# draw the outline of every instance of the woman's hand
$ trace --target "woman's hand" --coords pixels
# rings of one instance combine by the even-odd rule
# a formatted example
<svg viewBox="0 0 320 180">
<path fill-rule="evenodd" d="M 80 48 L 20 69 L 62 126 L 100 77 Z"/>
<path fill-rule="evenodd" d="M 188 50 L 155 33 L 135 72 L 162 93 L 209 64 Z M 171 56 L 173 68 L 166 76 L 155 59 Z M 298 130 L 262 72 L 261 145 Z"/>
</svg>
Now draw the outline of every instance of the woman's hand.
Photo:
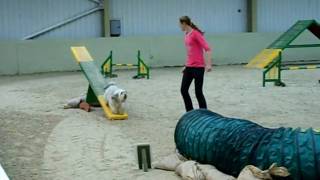
<svg viewBox="0 0 320 180">
<path fill-rule="evenodd" d="M 212 70 L 212 65 L 210 64 L 211 65 L 206 65 L 205 68 L 206 72 L 211 72 Z"/>
<path fill-rule="evenodd" d="M 207 51 L 206 54 L 205 70 L 207 72 L 213 71 L 212 70 L 212 63 L 213 65 L 212 52 L 211 51 Z"/>
</svg>

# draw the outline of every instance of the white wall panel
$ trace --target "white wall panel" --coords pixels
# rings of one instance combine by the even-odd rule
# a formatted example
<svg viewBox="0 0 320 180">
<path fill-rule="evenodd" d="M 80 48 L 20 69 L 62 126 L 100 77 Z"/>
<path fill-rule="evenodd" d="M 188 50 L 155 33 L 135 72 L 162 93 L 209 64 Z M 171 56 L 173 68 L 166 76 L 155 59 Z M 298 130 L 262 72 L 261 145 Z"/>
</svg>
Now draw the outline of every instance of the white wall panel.
<svg viewBox="0 0 320 180">
<path fill-rule="evenodd" d="M 257 28 L 259 32 L 278 32 L 287 30 L 291 26 L 298 20 L 307 19 L 315 19 L 320 21 L 320 0 L 257 0 L 257 19 L 258 21 Z"/>
<path fill-rule="evenodd" d="M 122 35 L 154 35 L 175 34 L 179 33 L 178 20 L 179 16 L 187 15 L 191 17 L 195 23 L 207 33 L 241 32 L 246 31 L 246 0 L 110 0 L 110 19 L 117 19 L 121 20 L 122 30 Z M 241 13 L 237 11 L 241 9 Z"/>
<path fill-rule="evenodd" d="M 89 9 L 94 8 L 96 4 L 87 0 L 0 0 L 0 39 L 20 39 L 25 36 L 29 35 L 42 29 L 55 24 L 66 19 L 76 15 Z M 102 33 L 102 12 L 97 12 L 84 18 L 52 31 L 39 37 L 40 38 L 60 37 L 67 38 L 101 37 Z"/>
</svg>

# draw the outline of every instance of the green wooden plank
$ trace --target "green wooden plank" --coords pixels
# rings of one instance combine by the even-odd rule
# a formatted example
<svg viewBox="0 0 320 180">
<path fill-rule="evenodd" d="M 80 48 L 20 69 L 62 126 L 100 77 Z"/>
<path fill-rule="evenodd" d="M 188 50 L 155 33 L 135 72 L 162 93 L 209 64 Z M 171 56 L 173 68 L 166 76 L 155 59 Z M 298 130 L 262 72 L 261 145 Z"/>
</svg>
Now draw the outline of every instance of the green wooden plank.
<svg viewBox="0 0 320 180">
<path fill-rule="evenodd" d="M 316 65 L 318 66 L 314 66 L 311 68 L 307 66 L 293 66 L 281 67 L 281 70 L 304 70 L 319 69 L 320 67 L 320 65 Z M 294 67 L 294 69 L 291 69 L 291 67 Z"/>
<path fill-rule="evenodd" d="M 100 72 L 98 68 L 95 64 L 94 61 L 89 61 L 87 62 L 82 62 L 81 61 L 80 66 L 83 72 L 88 80 L 90 85 L 96 96 L 103 95 L 104 93 L 104 88 L 107 83 L 106 81 Z"/>
<path fill-rule="evenodd" d="M 315 20 L 301 20 L 303 21 L 298 21 L 288 30 L 284 33 L 267 48 L 271 48 L 278 49 L 283 49 L 285 48 L 296 38 L 306 29 L 312 24 L 315 23 Z"/>
<path fill-rule="evenodd" d="M 303 44 L 301 45 L 288 45 L 287 48 L 298 48 L 313 47 L 320 47 L 320 44 Z"/>
</svg>

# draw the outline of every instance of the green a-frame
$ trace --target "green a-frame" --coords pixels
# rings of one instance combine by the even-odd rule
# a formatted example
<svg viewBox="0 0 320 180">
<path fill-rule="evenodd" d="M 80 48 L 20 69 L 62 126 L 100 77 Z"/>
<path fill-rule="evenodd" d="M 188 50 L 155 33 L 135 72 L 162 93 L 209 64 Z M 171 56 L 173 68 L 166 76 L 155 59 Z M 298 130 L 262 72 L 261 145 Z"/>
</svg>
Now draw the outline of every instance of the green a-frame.
<svg viewBox="0 0 320 180">
<path fill-rule="evenodd" d="M 251 67 L 260 68 L 264 69 L 263 74 L 263 86 L 265 86 L 266 82 L 273 82 L 279 86 L 285 86 L 281 79 L 281 70 L 312 69 L 320 68 L 320 61 L 315 61 L 306 63 L 298 64 L 285 64 L 281 61 L 282 59 L 282 51 L 287 48 L 301 48 L 316 47 L 320 47 L 320 44 L 312 44 L 290 45 L 299 35 L 306 30 L 308 30 L 320 40 L 320 24 L 313 20 L 299 20 L 291 27 L 277 39 L 247 64 L 247 67 Z"/>
</svg>

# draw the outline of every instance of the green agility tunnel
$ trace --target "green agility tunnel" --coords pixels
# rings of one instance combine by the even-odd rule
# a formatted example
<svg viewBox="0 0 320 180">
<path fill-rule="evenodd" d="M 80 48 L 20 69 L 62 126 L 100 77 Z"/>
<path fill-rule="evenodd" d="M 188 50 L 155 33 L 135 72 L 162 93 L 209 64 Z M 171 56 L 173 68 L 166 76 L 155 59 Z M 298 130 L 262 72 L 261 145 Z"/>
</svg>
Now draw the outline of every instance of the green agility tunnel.
<svg viewBox="0 0 320 180">
<path fill-rule="evenodd" d="M 228 118 L 213 112 L 201 109 L 189 112 L 182 116 L 177 125 L 175 131 L 175 141 L 177 149 L 182 155 L 186 157 L 204 164 L 211 164 L 223 172 L 237 177 L 241 170 L 247 165 L 254 165 L 262 169 L 268 169 L 272 163 L 276 163 L 280 166 L 287 167 L 293 179 L 303 179 L 305 180 L 320 179 L 320 133 L 310 129 L 303 131 L 299 128 L 295 129 L 289 128 L 282 128 L 272 129 L 263 127 L 255 123 L 245 120 L 233 118 Z"/>
</svg>

